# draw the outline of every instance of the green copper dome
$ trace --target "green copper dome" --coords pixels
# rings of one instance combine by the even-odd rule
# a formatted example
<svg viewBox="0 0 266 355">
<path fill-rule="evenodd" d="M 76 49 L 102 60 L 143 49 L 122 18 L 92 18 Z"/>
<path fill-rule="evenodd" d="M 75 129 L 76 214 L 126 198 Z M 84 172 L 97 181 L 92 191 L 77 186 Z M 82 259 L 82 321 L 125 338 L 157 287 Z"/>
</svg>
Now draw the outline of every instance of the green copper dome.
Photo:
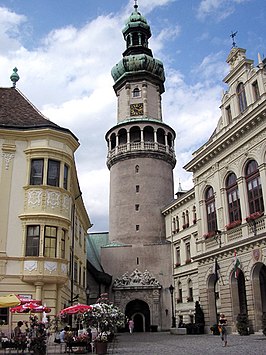
<svg viewBox="0 0 266 355">
<path fill-rule="evenodd" d="M 111 74 L 115 82 L 122 78 L 125 74 L 131 74 L 145 71 L 157 77 L 160 81 L 165 82 L 165 77 L 163 65 L 161 61 L 145 54 L 136 54 L 134 55 L 126 56 L 112 68 Z"/>
<path fill-rule="evenodd" d="M 141 13 L 136 10 L 132 12 L 132 13 L 128 19 L 125 24 L 125 28 L 122 31 L 124 35 L 129 29 L 136 27 L 141 27 L 149 32 L 150 32 L 150 26 L 149 26 L 145 17 L 141 15 Z"/>
</svg>

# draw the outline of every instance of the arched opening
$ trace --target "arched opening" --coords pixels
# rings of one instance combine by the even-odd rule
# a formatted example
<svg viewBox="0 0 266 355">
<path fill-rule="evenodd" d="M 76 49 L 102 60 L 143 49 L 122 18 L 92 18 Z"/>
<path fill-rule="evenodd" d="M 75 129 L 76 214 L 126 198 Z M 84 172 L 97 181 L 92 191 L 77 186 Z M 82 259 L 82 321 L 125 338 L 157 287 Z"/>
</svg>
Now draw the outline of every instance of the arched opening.
<svg viewBox="0 0 266 355">
<path fill-rule="evenodd" d="M 159 128 L 157 131 L 157 142 L 160 144 L 165 145 L 165 131 L 163 129 Z"/>
<path fill-rule="evenodd" d="M 152 127 L 148 126 L 144 128 L 144 142 L 154 142 L 154 131 Z"/>
<path fill-rule="evenodd" d="M 121 129 L 120 131 L 119 129 L 118 136 L 118 145 L 122 145 L 127 143 L 127 133 L 126 129 Z"/>
<path fill-rule="evenodd" d="M 111 145 L 111 149 L 114 149 L 116 145 L 116 138 L 115 133 L 113 133 L 110 138 Z"/>
<path fill-rule="evenodd" d="M 211 274 L 208 279 L 207 284 L 207 289 L 208 305 L 209 317 L 210 321 L 210 325 L 216 324 L 218 319 L 217 310 L 217 302 L 216 304 L 218 297 L 217 285 L 218 287 L 216 276 L 215 274 Z"/>
<path fill-rule="evenodd" d="M 237 319 L 238 314 L 245 315 L 243 314 L 247 315 L 248 312 L 247 307 L 246 291 L 245 280 L 245 276 L 242 270 L 240 269 L 239 268 L 237 277 L 236 279 L 235 274 L 236 273 L 232 272 L 231 277 L 231 282 L 232 304 L 232 319 L 235 324 Z"/>
<path fill-rule="evenodd" d="M 255 324 L 255 331 L 258 331 L 262 329 L 262 320 L 263 314 L 265 318 L 266 316 L 266 267 L 263 263 L 259 262 L 255 264 L 252 275 L 253 293 L 254 306 Z"/>
<path fill-rule="evenodd" d="M 125 310 L 125 314 L 128 319 L 132 319 L 134 322 L 134 332 L 141 332 L 150 331 L 150 311 L 149 307 L 147 303 L 141 300 L 135 299 L 137 300 L 130 301 L 127 305 Z"/>
<path fill-rule="evenodd" d="M 136 126 L 135 126 L 130 129 L 130 142 L 132 143 L 136 143 L 141 141 L 141 135 L 140 128 Z"/>
</svg>

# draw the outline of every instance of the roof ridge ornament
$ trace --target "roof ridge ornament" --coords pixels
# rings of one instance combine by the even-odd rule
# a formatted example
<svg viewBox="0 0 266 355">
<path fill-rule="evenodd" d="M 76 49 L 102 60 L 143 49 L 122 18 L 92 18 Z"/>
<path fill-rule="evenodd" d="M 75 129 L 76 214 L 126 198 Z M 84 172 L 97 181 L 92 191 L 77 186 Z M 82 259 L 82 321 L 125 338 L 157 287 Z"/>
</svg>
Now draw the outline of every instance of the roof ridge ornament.
<svg viewBox="0 0 266 355">
<path fill-rule="evenodd" d="M 232 48 L 238 47 L 236 45 L 235 38 L 238 32 L 238 31 L 233 32 L 232 30 L 230 36 L 231 37 L 233 42 L 232 43 Z"/>
<path fill-rule="evenodd" d="M 135 4 L 134 5 L 135 12 L 137 12 L 138 6 L 137 0 L 134 0 Z"/>
<path fill-rule="evenodd" d="M 20 78 L 18 74 L 17 73 L 18 69 L 15 67 L 13 70 L 13 72 L 10 77 L 10 79 L 13 83 L 13 87 L 15 88 L 16 87 L 16 83 Z"/>
</svg>

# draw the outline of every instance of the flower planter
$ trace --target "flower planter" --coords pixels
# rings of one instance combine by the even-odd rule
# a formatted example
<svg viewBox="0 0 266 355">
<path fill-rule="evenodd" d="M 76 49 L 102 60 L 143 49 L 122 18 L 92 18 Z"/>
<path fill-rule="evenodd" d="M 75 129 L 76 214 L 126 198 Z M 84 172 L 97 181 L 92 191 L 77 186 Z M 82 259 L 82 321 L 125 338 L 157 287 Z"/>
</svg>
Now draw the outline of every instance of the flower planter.
<svg viewBox="0 0 266 355">
<path fill-rule="evenodd" d="M 96 342 L 98 341 L 95 342 L 96 354 L 100 355 L 104 355 L 107 354 L 107 347 L 108 343 L 106 342 Z"/>
</svg>

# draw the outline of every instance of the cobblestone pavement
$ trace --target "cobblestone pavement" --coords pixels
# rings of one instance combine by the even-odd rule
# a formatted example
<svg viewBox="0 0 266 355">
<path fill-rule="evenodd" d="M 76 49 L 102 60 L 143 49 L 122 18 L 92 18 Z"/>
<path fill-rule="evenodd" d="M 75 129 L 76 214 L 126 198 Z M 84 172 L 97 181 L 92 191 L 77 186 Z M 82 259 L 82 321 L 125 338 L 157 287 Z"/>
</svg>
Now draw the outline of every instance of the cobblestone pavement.
<svg viewBox="0 0 266 355">
<path fill-rule="evenodd" d="M 108 354 L 133 355 L 187 355 L 203 355 L 214 354 L 218 355 L 222 354 L 245 355 L 266 355 L 266 337 L 263 335 L 252 335 L 248 336 L 230 335 L 228 337 L 228 347 L 222 347 L 222 342 L 219 336 L 209 335 L 172 335 L 168 332 L 159 332 L 157 333 L 135 333 L 131 335 L 122 333 L 117 335 L 117 345 L 115 349 L 109 348 Z"/>
<path fill-rule="evenodd" d="M 266 337 L 263 335 L 252 335 L 248 336 L 230 335 L 228 337 L 228 347 L 222 347 L 222 343 L 219 336 L 209 335 L 172 335 L 168 332 L 155 332 L 153 333 L 134 333 L 131 335 L 128 333 L 121 333 L 117 335 L 115 344 L 108 344 L 108 355 L 194 355 L 207 355 L 212 354 L 221 355 L 225 354 L 230 355 L 266 355 Z M 47 354 L 51 355 L 60 354 L 60 346 L 50 342 Z"/>
</svg>

